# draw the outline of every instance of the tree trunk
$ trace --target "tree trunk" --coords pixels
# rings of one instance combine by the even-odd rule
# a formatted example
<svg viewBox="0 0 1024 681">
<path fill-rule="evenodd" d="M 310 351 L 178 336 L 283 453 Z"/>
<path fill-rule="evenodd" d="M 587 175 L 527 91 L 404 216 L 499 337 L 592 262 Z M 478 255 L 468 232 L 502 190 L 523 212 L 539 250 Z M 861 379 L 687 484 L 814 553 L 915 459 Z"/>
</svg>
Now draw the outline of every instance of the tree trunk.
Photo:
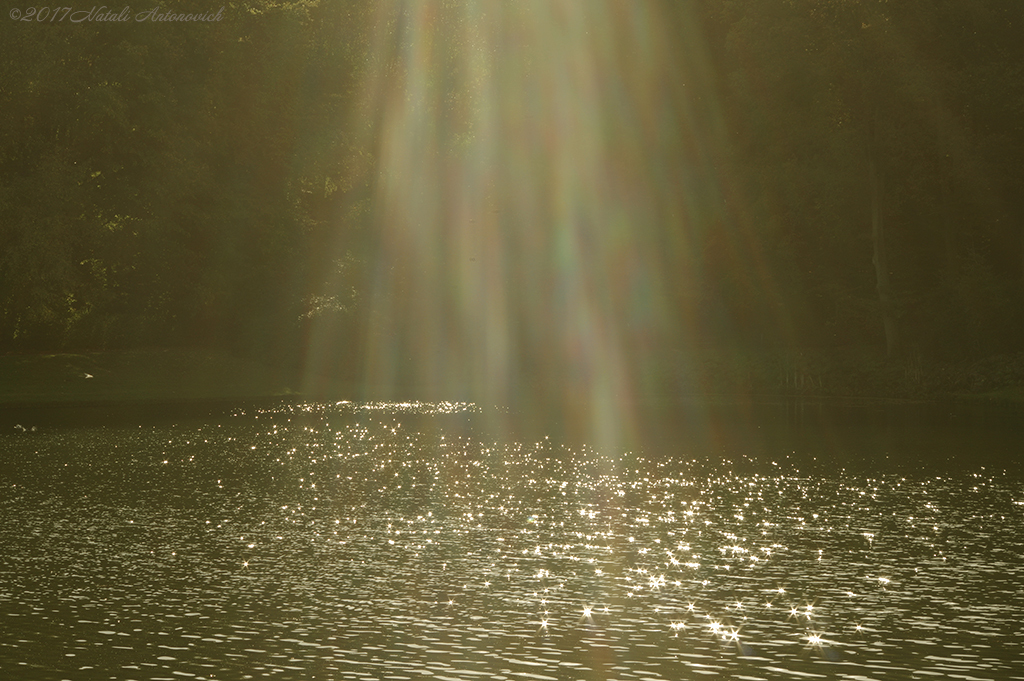
<svg viewBox="0 0 1024 681">
<path fill-rule="evenodd" d="M 944 275 L 951 284 L 958 272 L 958 258 L 956 250 L 956 242 L 953 219 L 953 206 L 951 182 L 947 163 L 942 163 L 941 190 L 942 202 L 941 206 L 942 214 L 941 218 L 944 253 L 944 263 L 945 270 Z"/>
<path fill-rule="evenodd" d="M 892 299 L 884 236 L 884 225 L 881 209 L 881 183 L 873 149 L 869 161 L 869 178 L 870 182 L 873 259 L 876 276 L 876 288 L 879 298 L 880 308 L 886 340 L 887 357 L 892 358 L 898 351 L 898 335 L 894 307 Z"/>
</svg>

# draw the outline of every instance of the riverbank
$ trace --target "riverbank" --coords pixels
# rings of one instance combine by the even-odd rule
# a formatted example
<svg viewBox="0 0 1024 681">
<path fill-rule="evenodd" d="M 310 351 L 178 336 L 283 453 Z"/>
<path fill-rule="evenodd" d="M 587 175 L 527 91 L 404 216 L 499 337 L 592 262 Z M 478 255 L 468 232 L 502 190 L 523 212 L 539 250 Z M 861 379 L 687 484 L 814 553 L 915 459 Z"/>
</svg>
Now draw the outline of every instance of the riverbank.
<svg viewBox="0 0 1024 681">
<path fill-rule="evenodd" d="M 1024 352 L 1002 354 L 984 358 L 958 361 L 932 362 L 914 353 L 896 360 L 887 359 L 875 348 L 843 348 L 824 350 L 809 350 L 775 354 L 707 353 L 689 369 L 703 393 L 823 398 L 930 401 L 977 401 L 999 403 L 1024 404 Z"/>
<path fill-rule="evenodd" d="M 184 401 L 210 401 L 278 397 L 295 394 L 295 386 L 283 372 L 255 361 L 207 351 L 159 349 L 116 352 L 0 355 L 0 404 L 17 405 L 76 403 L 113 403 Z"/>
<path fill-rule="evenodd" d="M 973 401 L 1024 405 L 1024 352 L 962 363 L 928 364 L 918 357 L 891 362 L 865 351 L 751 355 L 722 352 L 667 370 L 658 383 L 661 399 L 715 403 L 722 402 L 806 399 L 842 399 L 885 401 Z M 254 401 L 280 399 L 426 399 L 431 391 L 335 383 L 323 394 L 305 395 L 299 375 L 258 361 L 204 350 L 155 349 L 114 352 L 0 355 L 0 404 L 8 407 L 50 404 L 105 404 Z"/>
</svg>

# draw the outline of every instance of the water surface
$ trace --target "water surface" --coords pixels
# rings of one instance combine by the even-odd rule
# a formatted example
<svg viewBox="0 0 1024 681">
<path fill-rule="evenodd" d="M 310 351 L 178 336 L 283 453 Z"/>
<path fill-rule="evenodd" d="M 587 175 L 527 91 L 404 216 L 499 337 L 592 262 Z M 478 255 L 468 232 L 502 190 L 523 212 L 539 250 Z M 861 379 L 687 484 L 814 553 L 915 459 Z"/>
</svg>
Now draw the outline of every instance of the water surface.
<svg viewBox="0 0 1024 681">
<path fill-rule="evenodd" d="M 1023 678 L 1024 486 L 1012 467 L 1017 448 L 1013 418 L 905 415 L 778 408 L 718 412 L 699 430 L 686 418 L 634 448 L 601 452 L 581 439 L 539 424 L 495 435 L 490 417 L 474 405 L 454 403 L 344 403 L 233 408 L 225 412 L 120 418 L 38 414 L 36 432 L 4 428 L 0 442 L 0 670 L 8 678 L 41 679 L 484 679 L 776 679 Z"/>
</svg>

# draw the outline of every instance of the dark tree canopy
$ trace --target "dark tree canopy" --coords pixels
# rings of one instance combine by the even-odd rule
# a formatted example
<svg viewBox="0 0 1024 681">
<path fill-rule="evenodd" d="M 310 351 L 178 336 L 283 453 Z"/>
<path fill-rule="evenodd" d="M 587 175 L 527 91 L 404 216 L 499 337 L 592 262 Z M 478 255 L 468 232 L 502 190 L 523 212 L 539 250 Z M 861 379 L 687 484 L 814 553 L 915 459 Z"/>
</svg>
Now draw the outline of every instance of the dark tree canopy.
<svg viewBox="0 0 1024 681">
<path fill-rule="evenodd" d="M 381 205 L 383 103 L 411 97 L 414 74 L 438 97 L 412 103 L 429 111 L 437 164 L 466 161 L 481 130 L 480 93 L 496 86 L 499 125 L 515 126 L 545 92 L 543 50 L 513 24 L 494 30 L 492 15 L 447 2 L 410 6 L 365 2 L 247 0 L 227 7 L 222 22 L 3 22 L 0 31 L 0 352 L 180 345 L 215 347 L 297 363 L 312 329 L 350 350 L 338 369 L 356 374 L 368 341 L 385 327 L 367 301 L 386 292 L 389 308 L 413 320 L 423 308 L 416 272 L 439 264 L 387 259 L 391 206 Z M 955 359 L 1021 351 L 1024 335 L 1024 4 L 989 0 L 896 3 L 864 0 L 731 1 L 650 3 L 651 23 L 665 38 L 653 89 L 645 89 L 642 42 L 611 36 L 604 82 L 625 104 L 607 115 L 609 155 L 623 161 L 622 177 L 646 164 L 660 168 L 658 196 L 672 196 L 672 182 L 681 183 L 677 203 L 644 212 L 650 248 L 635 256 L 655 260 L 662 279 L 648 281 L 672 301 L 680 323 L 651 336 L 641 329 L 622 336 L 659 362 L 677 351 L 681 334 L 697 343 L 759 352 L 888 345 L 889 355 Z M 505 153 L 494 168 L 479 166 L 495 212 L 523 215 L 524 188 L 559 181 L 543 155 L 557 140 L 534 140 L 537 144 Z M 540 309 L 512 297 L 508 309 L 511 343 L 524 354 L 552 339 L 529 323 Z M 536 243 L 508 234 L 504 242 L 522 264 L 534 248 L 541 271 L 558 269 L 557 237 Z M 449 39 L 423 57 L 409 48 L 414 19 Z M 625 121 L 663 130 L 668 119 L 675 135 L 630 141 L 618 134 Z M 611 309 L 631 309 L 621 281 L 610 278 Z M 209 11 L 204 2 L 172 2 L 174 11 Z M 529 273 L 510 269 L 530 289 Z M 515 176 L 521 161 L 534 177 Z"/>
</svg>

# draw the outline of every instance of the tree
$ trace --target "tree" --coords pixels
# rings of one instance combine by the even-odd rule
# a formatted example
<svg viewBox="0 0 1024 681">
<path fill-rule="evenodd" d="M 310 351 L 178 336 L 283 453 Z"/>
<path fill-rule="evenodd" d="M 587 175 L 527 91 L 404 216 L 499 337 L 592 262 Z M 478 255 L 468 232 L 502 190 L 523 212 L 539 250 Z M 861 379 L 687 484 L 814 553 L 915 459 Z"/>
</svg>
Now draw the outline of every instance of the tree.
<svg viewBox="0 0 1024 681">
<path fill-rule="evenodd" d="M 816 337 L 813 328 L 830 319 L 835 339 L 857 338 L 865 310 L 873 309 L 884 335 L 887 354 L 894 357 L 908 338 L 911 345 L 947 343 L 965 324 L 946 325 L 942 318 L 981 319 L 938 295 L 954 272 L 965 272 L 960 255 L 972 241 L 981 256 L 969 270 L 975 273 L 999 267 L 997 254 L 981 244 L 1005 237 L 989 224 L 1011 222 L 1006 211 L 978 212 L 980 196 L 991 206 L 994 188 L 1019 182 L 1020 171 L 985 148 L 1018 149 L 1022 135 L 1009 116 L 987 114 L 1021 105 L 1020 89 L 999 89 L 996 83 L 1016 83 L 1007 27 L 1019 22 L 1020 9 L 993 2 L 947 2 L 929 6 L 860 0 L 807 0 L 784 3 L 725 3 L 716 18 L 727 46 L 718 59 L 729 84 L 722 92 L 734 137 L 734 155 L 749 209 L 761 224 L 758 246 L 767 256 L 774 251 L 768 245 L 784 234 L 785 252 L 798 263 L 803 279 L 798 288 L 807 297 L 809 316 L 794 321 L 804 339 Z M 768 271 L 781 272 L 788 258 L 767 257 Z M 989 308 L 996 300 L 974 300 L 975 306 Z M 982 325 L 994 333 L 994 317 Z M 992 272 L 998 282 L 1006 273 Z"/>
</svg>

